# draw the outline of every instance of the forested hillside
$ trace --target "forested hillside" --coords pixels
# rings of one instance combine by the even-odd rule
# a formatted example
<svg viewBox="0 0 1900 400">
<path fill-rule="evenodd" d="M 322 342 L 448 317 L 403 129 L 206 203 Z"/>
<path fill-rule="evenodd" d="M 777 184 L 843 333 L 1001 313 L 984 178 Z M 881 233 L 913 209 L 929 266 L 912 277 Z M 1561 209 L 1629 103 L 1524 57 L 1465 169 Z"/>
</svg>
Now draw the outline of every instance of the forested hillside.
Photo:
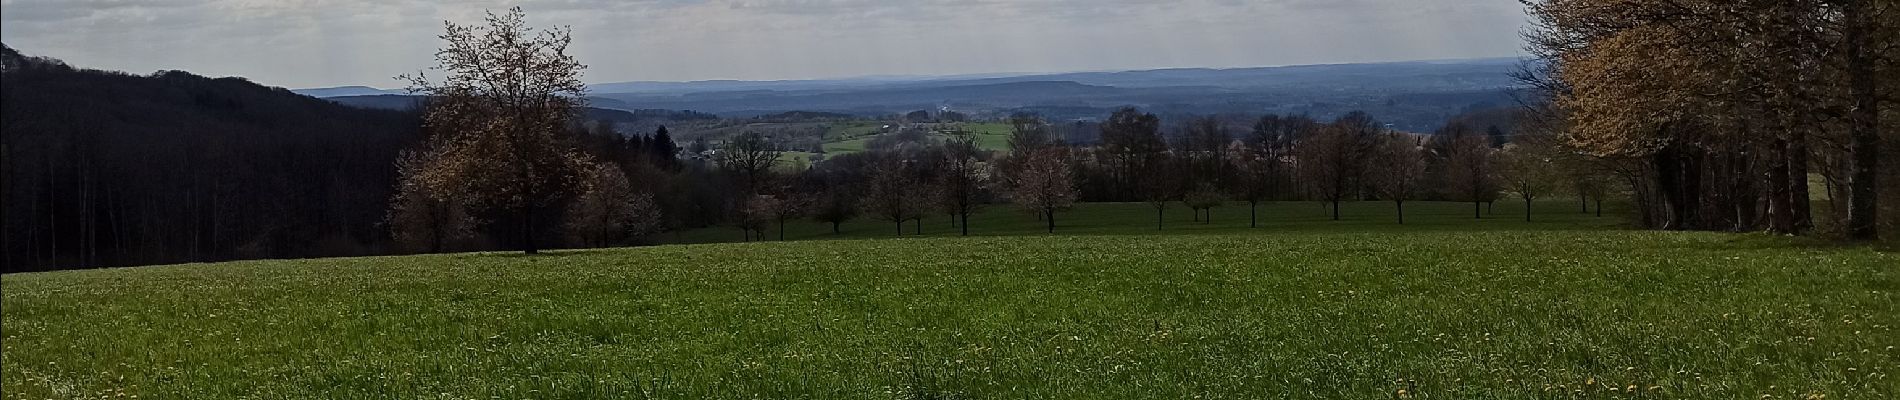
<svg viewBox="0 0 1900 400">
<path fill-rule="evenodd" d="M 0 71 L 5 101 L 0 102 L 0 168 L 4 168 L 4 270 L 15 271 L 221 260 L 236 258 L 326 256 L 374 253 L 387 236 L 379 225 L 392 190 L 396 155 L 418 138 L 419 118 L 409 113 L 353 108 L 234 78 L 211 78 L 169 70 L 146 76 L 73 68 L 55 60 L 27 57 L 7 47 Z"/>
</svg>

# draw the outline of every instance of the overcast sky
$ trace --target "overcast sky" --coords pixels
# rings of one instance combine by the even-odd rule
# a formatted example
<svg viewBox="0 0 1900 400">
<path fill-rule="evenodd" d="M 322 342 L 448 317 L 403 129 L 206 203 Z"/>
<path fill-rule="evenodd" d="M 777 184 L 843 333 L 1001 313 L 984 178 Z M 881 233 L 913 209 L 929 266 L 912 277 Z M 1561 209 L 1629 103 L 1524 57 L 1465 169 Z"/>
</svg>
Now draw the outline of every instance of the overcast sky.
<svg viewBox="0 0 1900 400">
<path fill-rule="evenodd" d="M 0 40 L 25 53 L 59 58 L 78 66 L 142 73 L 174 68 L 211 76 L 243 76 L 264 84 L 297 88 L 346 85 L 401 86 L 392 77 L 429 66 L 444 20 L 475 24 L 483 10 L 523 5 L 533 26 L 567 25 L 575 29 L 573 53 L 589 67 L 584 80 L 597 83 L 635 80 L 790 79 L 1015 72 L 1052 72 L 1193 67 L 1229 67 L 1508 56 L 1520 55 L 1518 31 L 1526 20 L 1516 0 L 529 0 L 514 2 L 475 0 L 0 0 Z"/>
</svg>

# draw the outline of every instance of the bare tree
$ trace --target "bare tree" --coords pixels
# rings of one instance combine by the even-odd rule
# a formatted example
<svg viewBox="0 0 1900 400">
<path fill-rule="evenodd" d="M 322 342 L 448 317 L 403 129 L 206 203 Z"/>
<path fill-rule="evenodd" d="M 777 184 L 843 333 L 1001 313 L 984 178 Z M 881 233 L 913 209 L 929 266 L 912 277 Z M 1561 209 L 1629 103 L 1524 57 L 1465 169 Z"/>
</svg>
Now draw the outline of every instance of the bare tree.
<svg viewBox="0 0 1900 400">
<path fill-rule="evenodd" d="M 1147 167 L 1138 171 L 1140 178 L 1137 180 L 1141 199 L 1155 209 L 1157 230 L 1164 230 L 1165 211 L 1171 203 L 1181 198 L 1184 191 L 1184 181 L 1179 170 L 1179 164 L 1165 152 L 1148 157 L 1144 163 Z"/>
<path fill-rule="evenodd" d="M 1147 198 L 1145 191 L 1156 186 L 1143 181 L 1144 179 L 1159 176 L 1154 173 L 1166 161 L 1168 148 L 1167 143 L 1160 134 L 1160 119 L 1153 114 L 1143 113 L 1133 107 L 1118 110 L 1100 125 L 1101 144 L 1100 155 L 1106 157 L 1105 164 L 1109 165 L 1117 191 L 1127 199 Z"/>
<path fill-rule="evenodd" d="M 1397 132 L 1392 132 L 1380 136 L 1378 145 L 1375 151 L 1376 164 L 1369 169 L 1370 180 L 1378 195 L 1395 203 L 1399 224 L 1404 224 L 1405 218 L 1404 206 L 1405 202 L 1417 196 L 1425 177 L 1426 165 L 1426 156 L 1420 145 L 1419 140 L 1413 136 Z"/>
<path fill-rule="evenodd" d="M 1473 203 L 1474 219 L 1482 219 L 1482 205 L 1496 200 L 1501 190 L 1494 167 L 1493 150 L 1484 136 L 1476 134 L 1463 125 L 1454 123 L 1448 125 L 1434 136 L 1434 140 L 1440 141 L 1441 145 L 1437 146 L 1443 167 L 1444 180 L 1452 198 Z"/>
<path fill-rule="evenodd" d="M 1015 154 L 1031 154 L 1044 148 L 1054 145 L 1056 141 L 1048 123 L 1039 116 L 1031 113 L 1018 113 L 1010 115 L 1009 122 L 1012 128 L 1012 133 L 1008 143 L 1010 151 Z"/>
<path fill-rule="evenodd" d="M 908 162 L 895 159 L 886 159 L 878 161 L 869 177 L 861 204 L 862 208 L 871 213 L 880 219 L 894 223 L 899 236 L 903 236 L 903 223 L 917 217 L 923 212 L 924 205 L 916 201 L 914 193 L 916 181 L 910 171 Z"/>
<path fill-rule="evenodd" d="M 447 44 L 437 52 L 435 69 L 447 75 L 441 81 L 432 81 L 420 73 L 410 77 L 411 91 L 427 95 L 431 100 L 425 111 L 426 124 L 435 135 L 429 139 L 427 166 L 410 177 L 477 210 L 508 210 L 519 220 L 520 245 L 527 254 L 537 254 L 538 212 L 566 198 L 576 187 L 588 163 L 585 155 L 576 150 L 568 137 L 567 127 L 583 100 L 586 87 L 579 79 L 583 66 L 565 52 L 572 39 L 567 29 L 537 31 L 526 26 L 524 13 L 518 7 L 501 14 L 488 13 L 485 26 L 446 24 L 446 33 L 440 36 Z"/>
<path fill-rule="evenodd" d="M 1203 185 L 1210 185 L 1217 188 L 1225 185 L 1230 177 L 1230 167 L 1223 156 L 1227 146 L 1233 142 L 1233 138 L 1220 118 L 1212 116 L 1203 116 L 1190 119 L 1182 129 L 1182 133 L 1173 149 L 1173 154 L 1179 159 L 1189 187 L 1198 188 Z"/>
<path fill-rule="evenodd" d="M 766 195 L 754 195 L 746 198 L 739 208 L 739 215 L 736 224 L 744 232 L 746 241 L 751 241 L 755 239 L 762 241 L 767 240 L 765 229 L 776 219 L 780 209 L 779 199 Z"/>
<path fill-rule="evenodd" d="M 716 159 L 721 169 L 736 175 L 746 191 L 741 194 L 748 196 L 761 193 L 764 184 L 772 178 L 773 167 L 777 164 L 782 154 L 763 134 L 757 131 L 747 131 L 728 140 L 716 153 Z"/>
<path fill-rule="evenodd" d="M 1362 112 L 1354 112 L 1342 117 L 1298 142 L 1295 149 L 1300 164 L 1299 170 L 1303 180 L 1317 197 L 1330 203 L 1333 220 L 1340 220 L 1340 203 L 1357 193 L 1363 183 L 1366 164 L 1378 137 L 1384 130 L 1383 125 Z"/>
<path fill-rule="evenodd" d="M 1073 180 L 1073 173 L 1068 154 L 1065 149 L 1058 147 L 1048 147 L 1031 154 L 1019 154 L 1012 157 L 1022 157 L 1020 164 L 1021 168 L 1009 176 L 1010 199 L 1020 207 L 1043 216 L 1048 232 L 1053 233 L 1056 226 L 1055 212 L 1069 209 L 1077 199 L 1077 193 Z"/>
<path fill-rule="evenodd" d="M 833 186 L 818 194 L 817 200 L 813 203 L 812 216 L 815 221 L 831 224 L 832 234 L 839 234 L 841 224 L 856 218 L 860 212 L 858 205 L 860 201 L 856 193 L 839 186 Z"/>
<path fill-rule="evenodd" d="M 1284 196 L 1292 168 L 1289 162 L 1293 155 L 1293 145 L 1302 134 L 1311 130 L 1313 123 L 1303 117 L 1285 118 L 1275 115 L 1265 115 L 1255 125 L 1253 131 L 1243 142 L 1230 143 L 1226 151 L 1227 161 L 1235 172 L 1234 196 L 1249 203 L 1250 227 L 1258 227 L 1257 207 L 1261 202 Z"/>
<path fill-rule="evenodd" d="M 1525 208 L 1525 221 L 1531 221 L 1533 205 L 1535 199 L 1546 194 L 1554 184 L 1562 179 L 1556 172 L 1556 167 L 1548 147 L 1533 141 L 1520 140 L 1507 145 L 1505 149 L 1498 153 L 1501 165 L 1500 174 L 1508 190 L 1523 199 Z"/>
<path fill-rule="evenodd" d="M 789 221 L 800 218 L 807 210 L 809 203 L 806 198 L 795 195 L 787 194 L 774 197 L 775 202 L 769 211 L 777 227 L 780 242 L 785 240 L 785 227 Z"/>
<path fill-rule="evenodd" d="M 987 168 L 983 166 L 979 158 L 981 154 L 973 138 L 967 136 L 951 140 L 945 145 L 944 160 L 940 163 L 939 186 L 944 210 L 961 220 L 958 224 L 963 236 L 969 235 L 969 214 L 980 205 L 982 188 L 987 178 Z"/>
</svg>

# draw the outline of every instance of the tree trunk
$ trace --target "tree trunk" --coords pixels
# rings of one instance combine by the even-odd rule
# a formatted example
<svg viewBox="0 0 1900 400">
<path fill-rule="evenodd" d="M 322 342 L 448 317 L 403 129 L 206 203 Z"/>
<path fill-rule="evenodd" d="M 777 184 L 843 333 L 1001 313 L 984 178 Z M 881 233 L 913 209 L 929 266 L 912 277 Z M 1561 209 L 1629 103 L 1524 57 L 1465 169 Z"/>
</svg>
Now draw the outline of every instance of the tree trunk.
<svg viewBox="0 0 1900 400">
<path fill-rule="evenodd" d="M 1665 148 L 1653 157 L 1656 171 L 1657 187 L 1660 191 L 1666 213 L 1661 228 L 1665 230 L 1684 230 L 1685 214 L 1686 207 L 1682 204 L 1687 201 L 1681 181 L 1681 162 L 1676 157 L 1671 146 Z"/>
<path fill-rule="evenodd" d="M 1250 202 L 1250 228 L 1257 228 L 1257 206 L 1258 202 L 1257 201 L 1253 202 Z"/>
<path fill-rule="evenodd" d="M 959 224 L 961 231 L 961 236 L 968 236 L 969 234 L 968 223 L 969 213 L 966 211 L 960 213 L 959 218 L 960 216 L 961 221 Z"/>
<path fill-rule="evenodd" d="M 1525 206 L 1525 221 L 1529 223 L 1532 219 L 1532 204 L 1533 198 L 1528 196 L 1524 196 Z"/>
<path fill-rule="evenodd" d="M 1049 233 L 1053 233 L 1055 226 L 1055 222 L 1053 216 L 1053 209 L 1045 209 L 1044 214 L 1047 225 L 1047 229 Z"/>
<path fill-rule="evenodd" d="M 1157 207 L 1157 230 L 1163 230 L 1163 222 L 1164 208 Z"/>
<path fill-rule="evenodd" d="M 840 222 L 835 221 L 831 224 L 833 229 L 832 230 L 834 234 L 835 235 L 840 234 Z"/>
<path fill-rule="evenodd" d="M 896 230 L 897 236 L 902 236 L 903 234 L 903 225 L 902 220 L 898 220 L 896 223 Z"/>
<path fill-rule="evenodd" d="M 1340 200 L 1336 199 L 1331 200 L 1331 204 L 1332 220 L 1337 221 L 1341 220 L 1340 207 Z"/>
<path fill-rule="evenodd" d="M 1848 118 L 1851 159 L 1849 171 L 1849 189 L 1846 228 L 1847 237 L 1854 240 L 1873 240 L 1878 238 L 1878 196 L 1879 154 L 1881 147 L 1879 112 L 1880 107 L 1878 81 L 1875 75 L 1873 49 L 1870 28 L 1873 23 L 1868 0 L 1848 1 L 1843 9 L 1844 29 L 1849 87 L 1853 105 Z"/>
<path fill-rule="evenodd" d="M 1595 200 L 1595 217 L 1603 217 L 1603 201 L 1601 196 L 1598 196 Z"/>
<path fill-rule="evenodd" d="M 441 254 L 443 246 L 443 237 L 447 231 L 446 202 L 441 202 L 429 201 L 430 206 L 431 236 L 429 254 Z"/>
<path fill-rule="evenodd" d="M 1790 185 L 1793 192 L 1791 196 L 1793 202 L 1792 209 L 1794 221 L 1794 227 L 1797 233 L 1808 232 L 1814 228 L 1812 213 L 1809 167 L 1810 155 L 1807 133 L 1795 132 L 1790 141 L 1790 147 L 1788 151 L 1789 163 Z"/>
<path fill-rule="evenodd" d="M 1770 145 L 1770 164 L 1767 175 L 1768 191 L 1768 232 L 1776 234 L 1792 234 L 1796 232 L 1794 216 L 1793 187 L 1794 181 L 1790 173 L 1789 140 L 1779 139 Z"/>
<path fill-rule="evenodd" d="M 785 221 L 781 219 L 778 223 L 778 231 L 779 241 L 785 241 Z"/>
<path fill-rule="evenodd" d="M 914 226 L 914 235 L 922 235 L 921 231 L 922 221 L 922 217 L 915 219 Z"/>
<path fill-rule="evenodd" d="M 1397 219 L 1399 224 L 1401 225 L 1405 224 L 1404 213 L 1404 209 L 1403 207 L 1404 201 L 1400 200 L 1395 200 L 1395 204 L 1397 213 Z"/>
<path fill-rule="evenodd" d="M 1474 219 L 1482 219 L 1482 202 L 1478 201 L 1473 201 Z"/>
<path fill-rule="evenodd" d="M 523 240 L 524 254 L 533 255 L 539 253 L 539 249 L 536 244 L 534 238 L 535 225 L 534 206 L 522 206 L 523 221 L 522 226 L 521 239 Z"/>
</svg>

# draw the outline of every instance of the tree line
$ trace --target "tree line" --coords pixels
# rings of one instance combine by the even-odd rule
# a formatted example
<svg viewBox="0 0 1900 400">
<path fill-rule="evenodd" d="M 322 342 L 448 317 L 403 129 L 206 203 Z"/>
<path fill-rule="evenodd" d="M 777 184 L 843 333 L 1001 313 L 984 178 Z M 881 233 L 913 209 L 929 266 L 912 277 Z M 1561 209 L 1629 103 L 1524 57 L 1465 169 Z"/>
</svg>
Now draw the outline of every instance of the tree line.
<svg viewBox="0 0 1900 400">
<path fill-rule="evenodd" d="M 963 235 L 971 232 L 967 216 L 979 207 L 1011 205 L 1044 222 L 1052 233 L 1059 225 L 1059 213 L 1079 202 L 1143 202 L 1154 208 L 1156 229 L 1164 229 L 1167 212 L 1180 208 L 1194 213 L 1196 222 L 1212 221 L 1214 209 L 1233 202 L 1247 203 L 1250 226 L 1258 226 L 1257 206 L 1270 201 L 1320 201 L 1329 204 L 1334 219 L 1340 219 L 1340 202 L 1373 200 L 1392 202 L 1402 224 L 1407 201 L 1461 201 L 1473 204 L 1473 218 L 1486 218 L 1493 203 L 1509 196 L 1528 202 L 1558 194 L 1575 195 L 1584 210 L 1599 209 L 1608 194 L 1599 176 L 1571 171 L 1551 141 L 1522 138 L 1511 140 L 1458 119 L 1431 135 L 1393 131 L 1366 113 L 1352 113 L 1324 123 L 1305 116 L 1264 115 L 1242 128 L 1233 128 L 1232 118 L 1198 117 L 1165 128 L 1160 116 L 1125 107 L 1100 122 L 1100 144 L 1075 146 L 1059 139 L 1050 123 L 1031 113 L 1012 116 L 1008 149 L 983 151 L 972 136 L 913 136 L 911 141 L 833 157 L 802 171 L 775 167 L 779 154 L 762 133 L 749 132 L 725 143 L 714 167 L 742 183 L 732 220 L 748 240 L 771 238 L 763 229 L 805 216 L 833 227 L 861 217 L 891 224 L 893 235 L 920 234 L 924 219 L 943 215 Z"/>
<path fill-rule="evenodd" d="M 1525 33 L 1539 57 L 1521 76 L 1540 91 L 1520 109 L 1457 117 L 1432 133 L 1397 132 L 1361 111 L 1326 120 L 1299 115 L 1161 117 L 1129 107 L 1094 122 L 1054 123 L 1028 113 L 1011 116 L 1007 149 L 986 150 L 973 135 L 933 133 L 905 123 L 870 140 L 866 152 L 836 155 L 808 165 L 786 161 L 789 138 L 747 129 L 720 140 L 678 144 L 666 129 L 631 133 L 612 121 L 584 121 L 582 64 L 566 54 L 568 31 L 530 29 L 519 9 L 489 16 L 483 25 L 448 25 L 435 69 L 407 78 L 429 100 L 415 113 L 352 109 L 231 78 L 211 79 L 173 71 L 144 76 L 84 70 L 6 49 L 0 63 L 3 92 L 5 251 L 7 271 L 263 258 L 626 245 L 654 242 L 662 232 L 718 226 L 735 227 L 746 240 L 782 239 L 786 223 L 808 219 L 833 226 L 864 218 L 888 223 L 894 236 L 920 234 L 926 218 L 942 217 L 963 234 L 980 233 L 968 216 L 986 207 L 1011 207 L 1059 232 L 1064 212 L 1078 202 L 1131 202 L 1151 205 L 1159 230 L 1170 212 L 1192 212 L 1196 221 L 1211 221 L 1223 205 L 1245 203 L 1251 226 L 1261 225 L 1254 209 L 1271 201 L 1319 201 L 1338 219 L 1343 201 L 1389 201 L 1403 224 L 1408 201 L 1468 201 L 1474 218 L 1486 218 L 1494 202 L 1568 197 L 1601 215 L 1606 198 L 1630 204 L 1636 224 L 1652 228 L 1811 233 L 1868 240 L 1893 227 L 1896 171 L 1880 162 L 1893 154 L 1894 6 L 1860 1 L 1547 0 L 1528 3 L 1537 25 Z"/>
</svg>

